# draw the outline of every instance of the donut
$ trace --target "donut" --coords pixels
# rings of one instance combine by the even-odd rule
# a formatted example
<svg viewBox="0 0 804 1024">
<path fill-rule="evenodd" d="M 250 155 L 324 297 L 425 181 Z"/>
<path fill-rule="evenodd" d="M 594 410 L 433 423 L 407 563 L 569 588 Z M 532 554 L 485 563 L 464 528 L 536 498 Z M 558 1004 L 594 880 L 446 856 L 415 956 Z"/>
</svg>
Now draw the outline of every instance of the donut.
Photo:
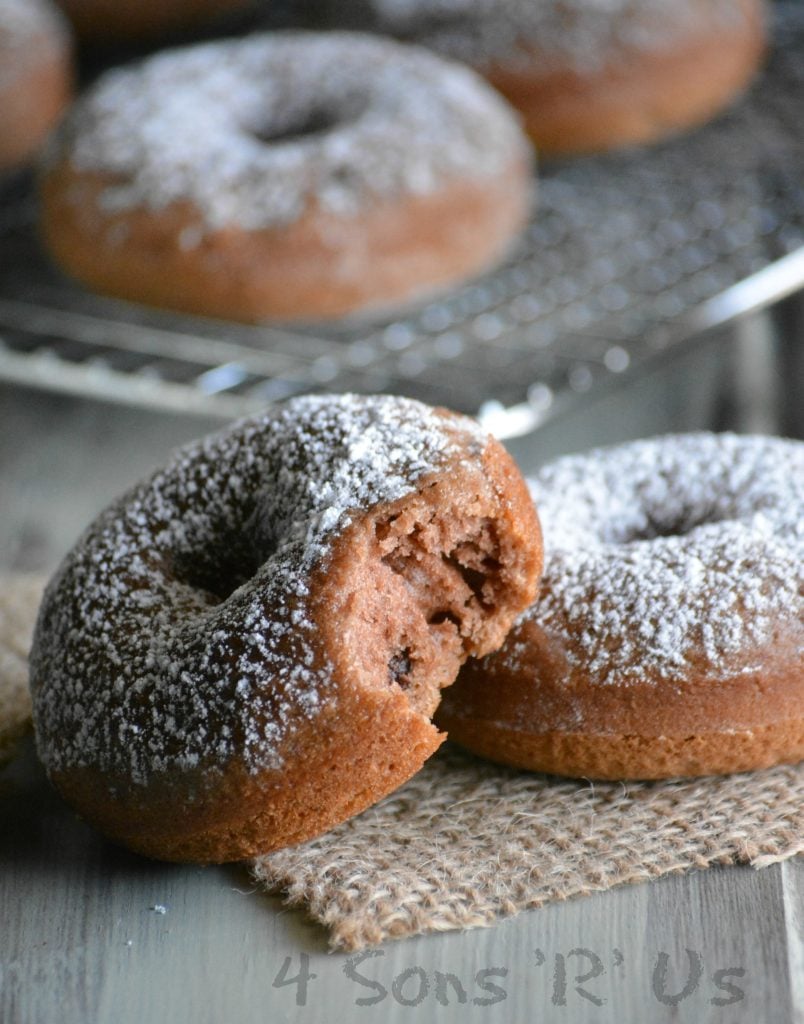
<svg viewBox="0 0 804 1024">
<path fill-rule="evenodd" d="M 81 39 L 92 44 L 124 43 L 141 42 L 199 27 L 214 25 L 223 17 L 254 6 L 255 0 L 137 0 L 131 3 L 118 0 L 58 0 L 59 5 L 70 20 Z"/>
<path fill-rule="evenodd" d="M 357 17 L 383 31 L 426 45 L 446 56 L 465 61 L 482 73 L 522 114 L 527 129 L 542 155 L 561 156 L 648 143 L 707 121 L 745 89 L 765 54 L 764 0 L 576 0 L 339 0 L 325 5 L 327 21 L 336 25 Z"/>
<path fill-rule="evenodd" d="M 530 484 L 544 529 L 547 555 L 539 599 L 516 623 L 500 652 L 469 664 L 445 697 L 436 721 L 458 743 L 490 759 L 532 770 L 593 779 L 654 779 L 735 772 L 800 761 L 804 753 L 804 442 L 757 436 L 690 434 L 641 441 L 561 459 L 543 469 Z"/>
<path fill-rule="evenodd" d="M 530 149 L 508 107 L 470 71 L 423 51 L 367 35 L 287 33 L 262 34 L 162 53 L 134 68 L 110 71 L 78 105 L 49 151 L 42 183 L 44 237 L 59 264 L 92 289 L 148 304 L 234 320 L 319 319 L 397 306 L 458 282 L 500 259 L 525 221 L 532 189 Z"/>
<path fill-rule="evenodd" d="M 153 858 L 207 862 L 239 859 L 309 839 L 366 807 L 407 780 L 444 740 L 429 718 L 465 657 L 499 647 L 515 617 L 532 601 L 541 567 L 541 541 L 527 487 L 507 452 L 469 419 L 398 397 L 302 396 L 181 450 L 167 466 L 126 494 L 90 526 L 47 587 L 33 641 L 30 673 L 38 751 L 53 783 L 78 812 L 113 839 Z"/>
<path fill-rule="evenodd" d="M 66 106 L 71 92 L 71 41 L 66 22 L 48 0 L 0 0 L 0 170 L 15 168 L 23 164 L 37 151 Z"/>
</svg>

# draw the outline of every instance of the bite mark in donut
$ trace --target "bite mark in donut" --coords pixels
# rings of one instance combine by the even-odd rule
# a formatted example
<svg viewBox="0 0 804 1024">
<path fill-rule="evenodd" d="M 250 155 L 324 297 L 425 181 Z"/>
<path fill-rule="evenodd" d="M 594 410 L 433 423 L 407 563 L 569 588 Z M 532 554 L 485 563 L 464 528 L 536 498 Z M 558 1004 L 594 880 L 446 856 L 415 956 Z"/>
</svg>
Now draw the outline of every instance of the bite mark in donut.
<svg viewBox="0 0 804 1024">
<path fill-rule="evenodd" d="M 524 482 L 506 452 L 469 420 L 404 399 L 323 396 L 300 398 L 180 451 L 172 462 L 104 512 L 70 553 L 45 594 L 31 656 L 35 724 L 39 751 L 52 780 L 78 811 L 113 838 L 147 855 L 176 860 L 232 860 L 304 840 L 361 810 L 409 778 L 444 739 L 429 717 L 468 653 L 481 654 L 500 644 L 513 619 L 532 597 L 542 563 L 538 523 Z"/>
</svg>

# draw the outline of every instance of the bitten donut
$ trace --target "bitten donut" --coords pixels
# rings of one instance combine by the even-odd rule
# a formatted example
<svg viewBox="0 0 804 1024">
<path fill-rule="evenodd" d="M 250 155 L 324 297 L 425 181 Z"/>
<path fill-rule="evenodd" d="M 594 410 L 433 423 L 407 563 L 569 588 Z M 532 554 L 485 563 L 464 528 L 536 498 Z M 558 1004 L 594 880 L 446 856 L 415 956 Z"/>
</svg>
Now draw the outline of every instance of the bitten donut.
<svg viewBox="0 0 804 1024">
<path fill-rule="evenodd" d="M 531 190 L 529 147 L 508 107 L 472 72 L 415 48 L 356 34 L 273 33 L 161 53 L 137 67 L 109 72 L 76 108 L 50 150 L 42 185 L 44 234 L 52 252 L 66 270 L 95 290 L 154 305 L 238 320 L 325 318 L 398 305 L 452 284 L 489 266 L 502 256 L 526 218 Z"/>
<path fill-rule="evenodd" d="M 70 97 L 72 76 L 70 35 L 65 21 L 48 0 L 0 0 L 0 171 L 24 164 L 38 149 L 60 116 Z"/>
<path fill-rule="evenodd" d="M 544 529 L 547 557 L 540 598 L 516 625 L 499 652 L 468 666 L 448 693 L 437 720 L 462 745 L 493 760 L 541 771 L 597 779 L 658 778 L 734 772 L 801 760 L 804 747 L 804 443 L 764 437 L 694 434 L 649 440 L 562 459 L 542 470 L 531 484 Z"/>
<path fill-rule="evenodd" d="M 330 23 L 340 24 L 351 15 L 384 31 L 422 43 L 447 56 L 465 61 L 477 69 L 521 111 L 528 130 L 543 155 L 575 154 L 649 142 L 706 121 L 742 91 L 757 70 L 765 49 L 764 0 L 571 0 L 333 0 L 327 5 Z"/>
<path fill-rule="evenodd" d="M 54 784 L 80 813 L 114 839 L 137 851 L 168 860 L 224 861 L 241 858 L 308 839 L 368 806 L 409 778 L 444 739 L 430 721 L 442 688 L 452 682 L 464 657 L 499 647 L 513 620 L 533 598 L 541 565 L 541 541 L 528 490 L 506 450 L 466 418 L 393 397 L 304 396 L 180 451 L 172 462 L 101 515 L 71 552 L 46 591 L 31 654 L 32 696 L 39 753 Z"/>
<path fill-rule="evenodd" d="M 119 0 L 56 0 L 69 18 L 81 39 L 93 44 L 106 44 L 118 42 L 141 42 L 199 27 L 213 26 L 228 14 L 255 6 L 255 0 L 137 0 L 131 3 Z"/>
</svg>

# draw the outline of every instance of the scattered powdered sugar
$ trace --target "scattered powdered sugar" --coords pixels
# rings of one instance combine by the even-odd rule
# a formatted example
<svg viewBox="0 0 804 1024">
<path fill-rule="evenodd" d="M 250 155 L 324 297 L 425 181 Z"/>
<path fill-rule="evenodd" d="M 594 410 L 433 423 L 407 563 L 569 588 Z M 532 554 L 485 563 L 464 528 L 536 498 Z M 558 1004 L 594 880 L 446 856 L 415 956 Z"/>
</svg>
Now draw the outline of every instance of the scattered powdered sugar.
<svg viewBox="0 0 804 1024">
<path fill-rule="evenodd" d="M 60 50 L 67 45 L 68 35 L 67 23 L 59 11 L 47 0 L 0 0 L 0 81 L 15 74 L 15 69 L 20 67 L 19 56 L 29 63 L 32 57 L 32 48 L 53 41 Z M 19 60 L 12 60 L 16 51 Z M 26 68 L 23 62 L 21 69 Z"/>
<path fill-rule="evenodd" d="M 49 148 L 47 163 L 69 161 L 77 170 L 107 173 L 116 179 L 102 191 L 100 202 L 110 212 L 142 207 L 158 210 L 182 200 L 194 204 L 206 229 L 235 225 L 250 230 L 292 223 L 314 205 L 339 216 L 354 217 L 374 202 L 407 194 L 426 194 L 464 177 L 481 178 L 498 173 L 527 152 L 527 145 L 508 105 L 471 71 L 413 47 L 358 34 L 281 32 L 200 45 L 156 55 L 136 67 L 109 71 L 76 106 Z"/>
<path fill-rule="evenodd" d="M 580 71 L 599 68 L 620 50 L 658 50 L 696 29 L 711 32 L 745 23 L 749 10 L 757 5 L 751 0 L 368 0 L 378 28 L 428 45 L 448 56 L 481 64 L 492 59 L 513 62 L 526 54 L 524 47 L 537 46 L 542 61 L 572 66 Z"/>
<path fill-rule="evenodd" d="M 332 670 L 317 645 L 306 602 L 310 571 L 324 565 L 332 540 L 346 526 L 355 510 L 397 499 L 414 490 L 416 481 L 451 457 L 480 454 L 488 438 L 472 421 L 462 418 L 448 421 L 419 403 L 397 397 L 304 396 L 180 450 L 167 467 L 129 492 L 97 519 L 68 556 L 45 594 L 31 657 L 35 723 L 40 754 L 49 770 L 86 766 L 144 783 L 156 773 L 221 767 L 238 758 L 252 771 L 282 766 L 282 747 L 299 721 L 313 718 L 329 697 Z"/>
<path fill-rule="evenodd" d="M 546 561 L 541 597 L 526 614 L 565 644 L 571 661 L 586 668 L 593 683 L 626 684 L 649 675 L 674 680 L 686 675 L 692 658 L 703 658 L 703 667 L 719 678 L 756 669 L 755 658 L 772 644 L 780 622 L 804 635 L 804 443 L 760 436 L 689 434 L 642 441 L 563 458 L 545 468 L 529 483 L 544 529 Z M 521 652 L 512 649 L 507 655 L 515 661 Z"/>
</svg>

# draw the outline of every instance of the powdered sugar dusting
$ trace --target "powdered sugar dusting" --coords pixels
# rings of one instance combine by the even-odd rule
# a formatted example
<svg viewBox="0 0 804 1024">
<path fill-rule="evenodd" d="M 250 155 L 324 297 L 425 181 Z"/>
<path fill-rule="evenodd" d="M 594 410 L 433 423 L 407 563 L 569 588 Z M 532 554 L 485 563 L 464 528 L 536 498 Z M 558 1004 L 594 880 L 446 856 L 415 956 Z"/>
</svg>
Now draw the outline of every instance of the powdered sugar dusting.
<svg viewBox="0 0 804 1024">
<path fill-rule="evenodd" d="M 357 510 L 401 497 L 413 490 L 418 479 L 461 450 L 479 454 L 488 439 L 473 422 L 460 417 L 448 422 L 418 402 L 389 397 L 303 396 L 179 451 L 168 466 L 124 496 L 93 523 L 50 583 L 41 611 L 32 653 L 32 685 L 39 751 L 49 770 L 88 766 L 142 783 L 161 772 L 223 766 L 240 758 L 251 772 L 282 765 L 282 747 L 299 721 L 312 719 L 330 698 L 331 668 L 317 646 L 307 607 L 309 574 L 325 563 L 331 543 Z"/>
<path fill-rule="evenodd" d="M 109 71 L 75 108 L 49 149 L 48 162 L 70 161 L 77 170 L 103 172 L 116 178 L 102 193 L 101 205 L 110 212 L 141 207 L 158 210 L 185 200 L 196 206 L 205 230 L 231 225 L 254 229 L 292 223 L 313 206 L 350 218 L 379 200 L 410 194 L 427 194 L 461 177 L 483 178 L 500 172 L 528 150 L 515 118 L 502 99 L 470 70 L 446 62 L 425 51 L 369 36 L 345 33 L 310 34 L 287 32 L 212 43 L 158 54 L 136 67 Z"/>
<path fill-rule="evenodd" d="M 544 530 L 546 561 L 541 598 L 526 614 L 562 642 L 572 663 L 583 666 L 592 682 L 617 685 L 652 677 L 677 680 L 687 674 L 692 657 L 703 657 L 703 665 L 716 679 L 756 669 L 756 658 L 772 644 L 780 623 L 794 626 L 804 641 L 804 443 L 775 438 L 695 434 L 664 437 L 564 458 L 544 468 L 530 484 Z M 512 649 L 508 655 L 515 663 L 521 652 Z"/>
<path fill-rule="evenodd" d="M 756 6 L 743 0 L 565 0 L 369 0 L 379 28 L 426 44 L 446 55 L 480 64 L 497 59 L 510 64 L 527 57 L 527 47 L 536 47 L 544 64 L 568 64 L 580 71 L 599 68 L 622 50 L 656 51 L 696 30 L 715 32 L 746 23 L 748 9 Z"/>
</svg>

